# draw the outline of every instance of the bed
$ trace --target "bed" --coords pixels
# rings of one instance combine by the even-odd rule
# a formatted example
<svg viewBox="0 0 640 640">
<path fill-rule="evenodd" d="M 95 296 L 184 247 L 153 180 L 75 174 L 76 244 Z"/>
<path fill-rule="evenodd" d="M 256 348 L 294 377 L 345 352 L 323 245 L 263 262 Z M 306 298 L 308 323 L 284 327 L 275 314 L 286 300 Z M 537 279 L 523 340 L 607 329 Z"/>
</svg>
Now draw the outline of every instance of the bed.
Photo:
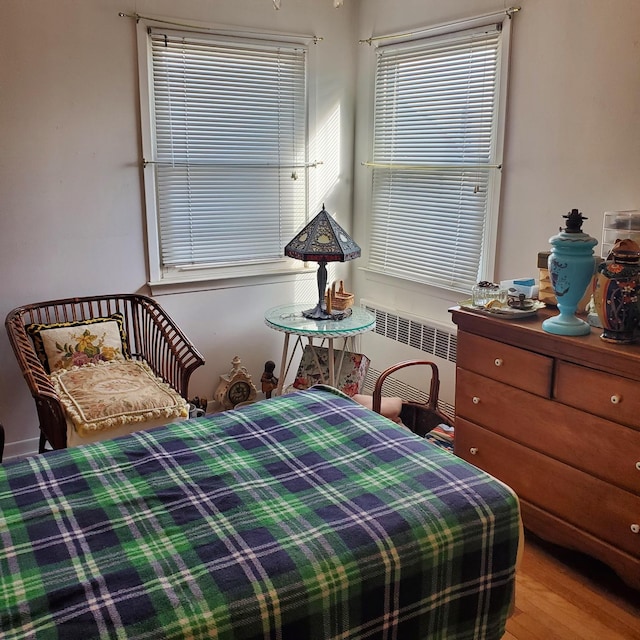
<svg viewBox="0 0 640 640">
<path fill-rule="evenodd" d="M 19 638 L 185 638 L 317 640 L 369 638 L 449 640 L 501 638 L 513 599 L 520 529 L 519 504 L 512 490 L 490 476 L 328 387 L 316 387 L 230 411 L 147 430 L 107 441 L 0 464 L 0 635 L 7 640 Z"/>
</svg>

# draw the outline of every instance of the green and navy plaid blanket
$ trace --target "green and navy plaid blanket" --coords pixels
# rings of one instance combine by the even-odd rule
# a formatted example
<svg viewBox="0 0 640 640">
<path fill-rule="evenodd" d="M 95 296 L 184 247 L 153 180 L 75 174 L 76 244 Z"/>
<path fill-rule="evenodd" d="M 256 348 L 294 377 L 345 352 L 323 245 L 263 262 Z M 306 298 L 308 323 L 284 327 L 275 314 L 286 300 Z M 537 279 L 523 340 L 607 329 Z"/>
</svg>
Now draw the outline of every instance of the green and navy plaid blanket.
<svg viewBox="0 0 640 640">
<path fill-rule="evenodd" d="M 106 442 L 46 454 L 0 465 L 0 637 L 5 638 L 60 638 L 83 640 L 94 638 L 343 639 L 500 639 L 512 598 L 519 527 L 518 499 L 502 484 L 458 458 L 342 396 L 319 387 L 224 413 L 161 427 Z"/>
</svg>

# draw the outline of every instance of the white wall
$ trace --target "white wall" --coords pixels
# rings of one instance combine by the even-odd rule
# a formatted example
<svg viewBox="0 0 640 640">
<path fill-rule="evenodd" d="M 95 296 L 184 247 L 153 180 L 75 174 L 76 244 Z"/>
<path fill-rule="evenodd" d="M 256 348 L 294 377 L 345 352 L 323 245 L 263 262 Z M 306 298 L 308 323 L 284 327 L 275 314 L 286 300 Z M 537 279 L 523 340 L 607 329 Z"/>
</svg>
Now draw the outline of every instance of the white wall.
<svg viewBox="0 0 640 640">
<path fill-rule="evenodd" d="M 563 223 L 562 215 L 577 207 L 589 218 L 582 230 L 600 240 L 604 210 L 640 209 L 640 16 L 640 2 L 633 0 L 525 0 L 513 3 L 523 8 L 513 19 L 511 67 L 504 162 L 502 210 L 496 259 L 495 280 L 537 275 L 537 252 L 549 250 L 549 239 Z M 512 5 L 505 1 L 489 0 L 366 0 L 359 5 L 358 38 L 401 32 L 501 10 Z M 461 296 L 354 270 L 355 289 L 360 297 L 378 299 L 399 312 L 449 322 L 447 308 L 459 301 Z M 365 234 L 370 171 L 359 164 L 369 158 L 370 102 L 361 98 L 368 97 L 369 85 L 365 71 L 371 64 L 374 48 L 364 44 L 358 50 L 357 130 L 355 160 L 355 238 Z"/>
<path fill-rule="evenodd" d="M 354 236 L 359 243 L 365 226 L 368 173 L 359 163 L 368 158 L 370 46 L 356 44 L 359 38 L 416 28 L 485 13 L 510 5 L 501 0 L 346 0 L 342 9 L 333 9 L 331 0 L 284 0 L 278 12 L 269 0 L 3 0 L 0 27 L 0 272 L 2 276 L 0 315 L 31 301 L 104 292 L 147 290 L 139 159 L 140 153 L 134 23 L 117 15 L 121 11 L 322 36 L 316 90 L 320 132 L 338 119 L 339 142 L 323 135 L 321 152 L 326 160 L 313 191 L 314 203 L 323 201 L 348 229 L 353 196 Z M 604 210 L 640 208 L 640 35 L 640 2 L 634 0 L 521 0 L 522 11 L 514 18 L 511 77 L 503 182 L 503 202 L 495 277 L 499 279 L 536 273 L 536 257 L 562 223 L 562 215 L 576 206 L 589 218 L 583 229 L 599 239 Z M 236 352 L 258 380 L 266 358 L 279 362 L 282 336 L 263 326 L 263 310 L 303 295 L 304 283 L 286 282 L 160 296 L 160 300 L 204 354 L 208 363 L 193 376 L 192 394 L 210 397 L 220 374 L 225 372 Z M 35 410 L 4 333 L 0 335 L 0 419 L 8 430 L 7 455 L 36 450 L 37 424 Z M 450 322 L 447 309 L 459 299 L 457 295 L 366 274 L 356 260 L 352 276 L 356 295 L 415 316 Z"/>
<path fill-rule="evenodd" d="M 283 0 L 280 12 L 267 0 L 3 0 L 0 24 L 0 225 L 1 318 L 18 305 L 48 299 L 114 292 L 148 292 L 140 161 L 140 142 L 135 20 L 119 17 L 119 12 L 168 17 L 181 22 L 200 22 L 322 36 L 315 52 L 319 71 L 313 87 L 317 119 L 313 124 L 322 134 L 314 159 L 323 161 L 312 186 L 313 207 L 323 203 L 348 230 L 351 216 L 354 83 L 353 3 L 334 10 L 331 0 Z M 258 384 L 266 359 L 280 362 L 283 335 L 264 326 L 263 315 L 267 308 L 301 299 L 315 301 L 317 294 L 314 276 L 256 285 L 156 296 L 206 357 L 206 365 L 192 376 L 191 394 L 211 398 L 220 375 L 230 370 L 232 358 L 238 353 Z M 0 419 L 7 431 L 6 456 L 37 451 L 37 414 L 4 332 L 0 333 Z"/>
</svg>

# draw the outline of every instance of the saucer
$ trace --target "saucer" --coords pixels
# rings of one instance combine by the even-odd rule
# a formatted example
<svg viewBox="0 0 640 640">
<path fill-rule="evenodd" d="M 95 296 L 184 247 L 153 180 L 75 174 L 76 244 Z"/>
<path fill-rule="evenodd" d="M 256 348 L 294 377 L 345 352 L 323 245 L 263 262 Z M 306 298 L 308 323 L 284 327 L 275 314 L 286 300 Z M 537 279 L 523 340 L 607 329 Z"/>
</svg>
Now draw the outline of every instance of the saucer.
<svg viewBox="0 0 640 640">
<path fill-rule="evenodd" d="M 471 298 L 459 303 L 460 307 L 469 310 L 486 315 L 500 317 L 504 319 L 516 319 L 529 317 L 537 314 L 538 310 L 547 307 L 544 303 L 538 300 L 534 300 L 528 299 L 524 301 L 525 305 L 525 309 L 506 306 L 489 308 L 473 306 Z"/>
</svg>

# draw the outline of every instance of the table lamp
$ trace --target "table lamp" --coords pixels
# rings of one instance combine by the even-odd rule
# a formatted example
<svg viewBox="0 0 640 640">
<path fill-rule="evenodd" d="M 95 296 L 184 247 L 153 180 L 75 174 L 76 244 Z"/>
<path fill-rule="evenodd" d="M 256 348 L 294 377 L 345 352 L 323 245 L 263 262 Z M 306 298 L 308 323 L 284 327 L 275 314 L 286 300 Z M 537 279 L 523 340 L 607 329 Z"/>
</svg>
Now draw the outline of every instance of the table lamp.
<svg viewBox="0 0 640 640">
<path fill-rule="evenodd" d="M 347 315 L 343 312 L 331 312 L 327 310 L 325 302 L 325 293 L 327 281 L 326 262 L 345 262 L 358 258 L 361 254 L 361 249 L 324 208 L 324 203 L 322 209 L 286 246 L 284 252 L 286 256 L 305 261 L 319 262 L 317 274 L 318 292 L 319 299 L 316 307 L 303 312 L 304 317 L 318 320 L 341 319 Z"/>
</svg>

